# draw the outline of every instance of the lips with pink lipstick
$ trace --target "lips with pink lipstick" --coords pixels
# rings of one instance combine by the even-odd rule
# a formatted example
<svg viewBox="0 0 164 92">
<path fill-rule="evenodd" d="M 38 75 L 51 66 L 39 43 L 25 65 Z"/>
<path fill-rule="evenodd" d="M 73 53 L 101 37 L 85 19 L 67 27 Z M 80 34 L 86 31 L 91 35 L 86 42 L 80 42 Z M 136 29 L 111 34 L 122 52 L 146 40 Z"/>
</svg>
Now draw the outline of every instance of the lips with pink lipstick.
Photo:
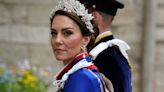
<svg viewBox="0 0 164 92">
<path fill-rule="evenodd" d="M 54 49 L 54 52 L 57 54 L 61 53 L 65 51 L 64 49 L 56 48 L 58 49 Z"/>
</svg>

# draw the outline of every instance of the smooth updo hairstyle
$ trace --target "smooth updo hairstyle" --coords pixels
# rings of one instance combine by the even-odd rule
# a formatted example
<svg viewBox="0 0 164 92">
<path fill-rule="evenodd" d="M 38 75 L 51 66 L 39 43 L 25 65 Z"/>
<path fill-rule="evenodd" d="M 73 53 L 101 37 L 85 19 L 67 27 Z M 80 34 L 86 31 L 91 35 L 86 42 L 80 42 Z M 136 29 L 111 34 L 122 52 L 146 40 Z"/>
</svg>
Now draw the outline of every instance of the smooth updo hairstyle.
<svg viewBox="0 0 164 92">
<path fill-rule="evenodd" d="M 93 26 L 94 33 L 91 33 L 87 27 L 86 26 L 84 22 L 82 21 L 80 16 L 78 16 L 74 13 L 61 10 L 59 10 L 55 12 L 50 19 L 50 27 L 52 27 L 52 23 L 55 16 L 58 15 L 62 15 L 66 16 L 70 18 L 78 24 L 82 34 L 82 36 L 90 36 L 91 38 L 91 39 L 88 45 L 87 46 L 87 51 L 89 51 L 94 44 L 96 36 L 97 37 L 99 33 L 99 32 L 98 28 L 96 24 L 93 20 L 93 18 L 91 22 Z"/>
</svg>

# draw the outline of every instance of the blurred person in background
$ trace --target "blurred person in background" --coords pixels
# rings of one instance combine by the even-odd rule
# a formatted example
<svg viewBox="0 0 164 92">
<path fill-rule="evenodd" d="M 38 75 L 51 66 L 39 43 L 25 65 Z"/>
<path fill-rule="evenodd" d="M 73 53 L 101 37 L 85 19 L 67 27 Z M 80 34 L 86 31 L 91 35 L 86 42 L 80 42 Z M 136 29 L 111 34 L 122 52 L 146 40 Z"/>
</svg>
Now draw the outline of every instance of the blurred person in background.
<svg viewBox="0 0 164 92">
<path fill-rule="evenodd" d="M 97 66 L 101 73 L 103 73 L 112 83 L 114 88 L 114 92 L 132 92 L 131 73 L 131 68 L 128 59 L 127 49 L 128 51 L 130 48 L 127 43 L 119 39 L 114 38 L 113 33 L 112 35 L 111 29 L 112 23 L 117 13 L 117 10 L 120 9 L 124 8 L 124 6 L 122 3 L 115 0 L 80 0 L 81 3 L 85 4 L 86 7 L 86 9 L 87 7 L 94 17 L 94 20 L 98 26 L 99 30 L 99 34 L 96 39 L 95 44 L 90 51 L 90 53 L 88 53 L 92 56 L 93 60 L 93 63 Z"/>
</svg>

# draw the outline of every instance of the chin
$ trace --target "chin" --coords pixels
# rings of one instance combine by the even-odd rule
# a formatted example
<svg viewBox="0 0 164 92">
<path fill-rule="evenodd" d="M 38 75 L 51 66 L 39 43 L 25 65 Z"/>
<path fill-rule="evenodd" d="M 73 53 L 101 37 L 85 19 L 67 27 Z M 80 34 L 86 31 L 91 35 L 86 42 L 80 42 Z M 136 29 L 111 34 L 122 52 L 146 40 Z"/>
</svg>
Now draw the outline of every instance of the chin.
<svg viewBox="0 0 164 92">
<path fill-rule="evenodd" d="M 64 59 L 62 58 L 56 57 L 56 60 L 60 61 L 64 61 Z"/>
</svg>

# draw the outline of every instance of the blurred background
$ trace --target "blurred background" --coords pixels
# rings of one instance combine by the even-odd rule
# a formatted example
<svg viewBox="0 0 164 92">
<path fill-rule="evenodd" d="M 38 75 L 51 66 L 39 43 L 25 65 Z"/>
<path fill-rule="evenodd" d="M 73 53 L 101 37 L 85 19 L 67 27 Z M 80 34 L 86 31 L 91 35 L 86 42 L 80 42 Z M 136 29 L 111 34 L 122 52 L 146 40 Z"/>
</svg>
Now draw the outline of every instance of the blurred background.
<svg viewBox="0 0 164 92">
<path fill-rule="evenodd" d="M 56 5 L 58 0 L 0 0 L 0 79 L 0 86 L 3 82 L 2 88 L 0 90 L 0 92 L 6 92 L 1 90 L 3 88 L 7 87 L 8 84 L 5 84 L 11 76 L 15 74 L 20 76 L 14 76 L 13 78 L 19 80 L 12 80 L 15 86 L 14 87 L 10 85 L 11 89 L 19 89 L 19 83 L 24 79 L 18 79 L 24 77 L 20 73 L 23 71 L 28 70 L 30 71 L 29 75 L 37 77 L 41 81 L 46 84 L 46 92 L 52 92 L 53 88 L 52 84 L 54 76 L 57 72 L 63 65 L 60 61 L 56 61 L 52 51 L 49 39 L 50 35 L 49 22 L 49 15 L 52 9 Z M 113 24 L 112 31 L 116 38 L 121 39 L 125 41 L 130 45 L 131 49 L 128 53 L 129 53 L 129 59 L 131 63 L 132 68 L 133 92 L 162 92 L 164 89 L 164 55 L 164 0 L 118 0 L 125 4 L 125 8 L 118 11 L 118 15 L 116 16 Z M 28 91 L 26 92 L 40 92 L 42 91 Z M 5 91 L 8 92 L 19 92 L 17 91 Z M 42 84 L 41 87 L 39 85 L 38 87 L 43 88 Z M 5 71 L 9 69 L 9 72 Z M 10 77 L 5 77 L 8 75 Z M 35 87 L 34 85 L 30 87 Z M 4 74 L 7 72 L 7 75 Z"/>
</svg>

